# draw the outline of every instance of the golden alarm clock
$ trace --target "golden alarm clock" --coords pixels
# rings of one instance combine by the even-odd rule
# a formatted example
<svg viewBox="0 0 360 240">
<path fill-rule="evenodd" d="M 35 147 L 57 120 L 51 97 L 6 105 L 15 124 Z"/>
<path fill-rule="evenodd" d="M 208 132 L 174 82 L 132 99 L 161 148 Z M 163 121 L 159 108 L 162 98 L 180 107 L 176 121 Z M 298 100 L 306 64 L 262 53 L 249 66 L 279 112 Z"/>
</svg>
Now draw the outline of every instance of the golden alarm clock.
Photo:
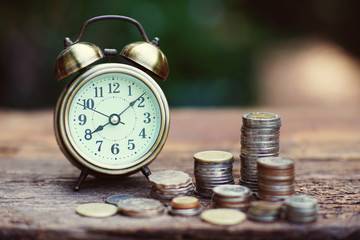
<svg viewBox="0 0 360 240">
<path fill-rule="evenodd" d="M 65 38 L 65 48 L 59 55 L 56 61 L 55 72 L 57 79 L 60 80 L 74 73 L 78 73 L 65 88 L 58 99 L 54 115 L 54 126 L 56 138 L 60 148 L 67 158 L 82 171 L 74 190 L 78 190 L 88 174 L 96 175 L 115 176 L 129 175 L 140 170 L 147 176 L 151 174 L 148 165 L 154 160 L 161 150 L 167 138 L 169 127 L 169 108 L 165 95 L 151 75 L 154 75 L 164 80 L 168 77 L 169 69 L 167 59 L 159 48 L 159 39 L 157 38 L 150 42 L 141 24 L 132 18 L 114 15 L 94 17 L 86 21 L 83 25 L 76 41 L 72 42 L 69 38 Z M 80 42 L 85 29 L 89 24 L 105 20 L 117 20 L 124 21 L 134 24 L 138 29 L 144 41 L 137 42 L 126 45 L 119 54 L 132 64 L 116 63 L 95 63 L 106 56 L 114 56 L 118 52 L 114 49 L 108 49 L 102 50 L 94 44 L 86 42 Z"/>
</svg>

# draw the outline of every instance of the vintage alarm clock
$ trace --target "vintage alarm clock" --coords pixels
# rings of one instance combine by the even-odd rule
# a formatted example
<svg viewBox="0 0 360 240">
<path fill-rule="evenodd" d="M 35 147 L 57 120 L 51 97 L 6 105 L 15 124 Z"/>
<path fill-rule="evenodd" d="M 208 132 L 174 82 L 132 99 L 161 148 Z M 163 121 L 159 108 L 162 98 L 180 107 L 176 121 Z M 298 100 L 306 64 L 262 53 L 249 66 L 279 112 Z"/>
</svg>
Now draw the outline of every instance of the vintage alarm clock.
<svg viewBox="0 0 360 240">
<path fill-rule="evenodd" d="M 164 80 L 167 78 L 169 70 L 167 59 L 159 48 L 159 39 L 157 38 L 150 42 L 141 24 L 132 18 L 114 15 L 96 17 L 85 21 L 77 38 L 73 43 L 69 38 L 65 38 L 65 48 L 59 55 L 56 61 L 55 72 L 57 79 L 60 80 L 74 73 L 78 73 L 72 81 L 65 87 L 58 100 L 54 115 L 54 126 L 57 142 L 65 156 L 76 166 L 82 170 L 77 183 L 74 187 L 75 191 L 79 190 L 80 186 L 89 174 L 107 176 L 125 176 L 141 170 L 146 177 L 151 174 L 148 165 L 154 160 L 161 150 L 167 138 L 169 127 L 169 110 L 167 101 L 163 92 L 151 75 L 154 75 Z M 105 57 L 117 55 L 116 49 L 108 49 L 102 50 L 94 44 L 87 42 L 80 42 L 85 29 L 89 24 L 105 20 L 117 20 L 124 21 L 134 24 L 138 29 L 144 41 L 137 42 L 126 45 L 119 54 L 130 62 L 130 64 L 116 63 L 94 63 Z"/>
</svg>

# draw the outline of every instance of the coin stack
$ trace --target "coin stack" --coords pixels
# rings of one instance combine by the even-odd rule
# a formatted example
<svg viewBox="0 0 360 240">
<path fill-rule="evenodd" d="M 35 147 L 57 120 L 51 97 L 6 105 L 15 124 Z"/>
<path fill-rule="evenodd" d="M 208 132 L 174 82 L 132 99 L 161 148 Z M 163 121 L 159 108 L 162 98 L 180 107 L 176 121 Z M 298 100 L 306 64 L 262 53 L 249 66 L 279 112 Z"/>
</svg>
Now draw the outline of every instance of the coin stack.
<svg viewBox="0 0 360 240">
<path fill-rule="evenodd" d="M 188 196 L 180 196 L 182 197 L 177 197 L 172 199 L 170 206 L 168 208 L 169 212 L 173 215 L 186 216 L 192 216 L 200 214 L 202 210 L 202 208 L 199 201 L 196 197 Z"/>
<path fill-rule="evenodd" d="M 199 152 L 194 155 L 194 172 L 196 183 L 196 187 L 195 191 L 202 197 L 211 198 L 213 191 L 212 191 L 214 187 L 225 184 L 235 184 L 232 172 L 233 164 L 234 160 L 233 158 L 233 154 L 223 151 L 202 151 L 204 152 Z"/>
<path fill-rule="evenodd" d="M 258 171 L 258 197 L 263 200 L 272 201 L 281 201 L 294 194 L 295 193 L 294 174 L 294 161 L 291 159 L 279 157 L 267 157 L 263 158 L 259 158 L 257 161 Z"/>
<path fill-rule="evenodd" d="M 243 210 L 247 210 L 250 204 L 250 199 L 252 195 L 252 193 L 250 189 L 244 186 L 238 185 L 222 185 L 218 186 L 213 189 L 212 202 L 212 206 L 216 208 L 229 208 Z"/>
<path fill-rule="evenodd" d="M 249 209 L 247 213 L 248 218 L 255 221 L 266 222 L 272 222 L 278 219 L 279 219 L 281 213 L 282 203 L 277 202 L 259 201 L 254 201 L 250 203 L 250 205 Z"/>
<path fill-rule="evenodd" d="M 154 199 L 142 198 L 127 198 L 129 199 L 124 199 L 119 201 L 118 206 L 119 211 L 123 214 L 128 216 L 139 217 L 149 217 L 158 215 L 164 212 L 164 208 L 163 204 L 159 201 Z"/>
<path fill-rule="evenodd" d="M 316 220 L 317 216 L 317 200 L 314 198 L 309 196 L 303 195 L 293 195 L 285 200 L 284 203 L 286 208 L 285 212 L 285 216 L 288 220 L 292 222 L 303 223 L 312 222 Z"/>
<path fill-rule="evenodd" d="M 242 115 L 243 123 L 241 130 L 241 149 L 240 160 L 241 158 L 240 184 L 249 187 L 253 192 L 257 192 L 257 164 L 256 162 L 257 158 L 274 156 L 278 156 L 279 152 L 279 140 L 281 123 L 281 119 L 279 115 L 271 113 L 255 112 Z"/>
<path fill-rule="evenodd" d="M 149 180 L 152 184 L 151 193 L 150 191 L 150 196 L 157 199 L 166 200 L 170 200 L 175 197 L 193 195 L 194 191 L 194 185 L 191 177 L 186 173 L 180 171 L 170 170 L 166 170 L 164 171 L 160 171 L 152 173 L 149 177 Z"/>
</svg>

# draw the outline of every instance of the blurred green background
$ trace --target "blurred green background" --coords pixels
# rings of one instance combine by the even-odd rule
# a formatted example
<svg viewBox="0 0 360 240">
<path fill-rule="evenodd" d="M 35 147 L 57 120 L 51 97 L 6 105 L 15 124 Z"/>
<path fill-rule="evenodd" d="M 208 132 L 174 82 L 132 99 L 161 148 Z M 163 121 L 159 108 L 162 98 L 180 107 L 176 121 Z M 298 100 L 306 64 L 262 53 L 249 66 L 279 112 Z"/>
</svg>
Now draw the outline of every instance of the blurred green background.
<svg viewBox="0 0 360 240">
<path fill-rule="evenodd" d="M 156 1 L 134 0 L 129 1 L 111 0 L 98 1 L 90 0 L 69 1 L 40 0 L 36 1 L 6 1 L 1 3 L 0 12 L 1 53 L 0 58 L 0 107 L 13 108 L 36 108 L 53 107 L 62 89 L 73 76 L 57 83 L 54 73 L 55 59 L 63 48 L 63 38 L 68 37 L 75 40 L 84 21 L 95 16 L 109 14 L 129 16 L 139 21 L 143 26 L 149 38 L 160 37 L 160 47 L 168 58 L 170 69 L 169 78 L 164 82 L 157 80 L 163 89 L 171 107 L 248 106 L 257 104 L 259 83 L 256 77 L 255 63 L 261 54 L 272 45 L 307 36 L 330 40 L 343 48 L 354 57 L 360 56 L 359 11 L 359 1 L 313 0 L 296 1 L 292 0 L 268 1 L 246 0 L 193 0 L 171 1 L 160 0 Z M 102 48 L 115 48 L 119 51 L 128 43 L 141 40 L 139 33 L 133 25 L 124 22 L 112 21 L 105 21 L 90 25 L 86 30 L 82 40 L 94 43 Z M 120 57 L 112 60 L 119 61 Z"/>
</svg>

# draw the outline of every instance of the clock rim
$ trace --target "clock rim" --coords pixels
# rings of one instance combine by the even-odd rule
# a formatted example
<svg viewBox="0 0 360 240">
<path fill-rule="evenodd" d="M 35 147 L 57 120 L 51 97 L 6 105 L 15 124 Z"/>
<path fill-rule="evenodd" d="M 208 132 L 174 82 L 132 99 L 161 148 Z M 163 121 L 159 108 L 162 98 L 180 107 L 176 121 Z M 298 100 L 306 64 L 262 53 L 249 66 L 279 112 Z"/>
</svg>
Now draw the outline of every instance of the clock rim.
<svg viewBox="0 0 360 240">
<path fill-rule="evenodd" d="M 157 156 L 159 154 L 165 143 L 168 135 L 170 122 L 168 104 L 165 96 L 162 90 L 153 78 L 146 73 L 135 67 L 126 64 L 118 63 L 105 63 L 97 65 L 78 75 L 68 84 L 59 97 L 55 110 L 54 117 L 54 123 L 55 135 L 59 146 L 66 157 L 76 166 L 81 169 L 85 167 L 96 173 L 115 175 L 119 175 L 130 174 L 139 171 L 142 167 L 151 163 Z M 112 72 L 117 72 L 131 75 L 143 82 L 154 94 L 159 104 L 161 117 L 161 123 L 158 136 L 152 147 L 143 155 L 137 160 L 128 164 L 114 167 L 108 166 L 101 164 L 94 164 L 84 156 L 82 156 L 78 148 L 74 147 L 70 135 L 69 126 L 67 120 L 72 100 L 80 88 L 90 80 L 100 75 Z"/>
</svg>

